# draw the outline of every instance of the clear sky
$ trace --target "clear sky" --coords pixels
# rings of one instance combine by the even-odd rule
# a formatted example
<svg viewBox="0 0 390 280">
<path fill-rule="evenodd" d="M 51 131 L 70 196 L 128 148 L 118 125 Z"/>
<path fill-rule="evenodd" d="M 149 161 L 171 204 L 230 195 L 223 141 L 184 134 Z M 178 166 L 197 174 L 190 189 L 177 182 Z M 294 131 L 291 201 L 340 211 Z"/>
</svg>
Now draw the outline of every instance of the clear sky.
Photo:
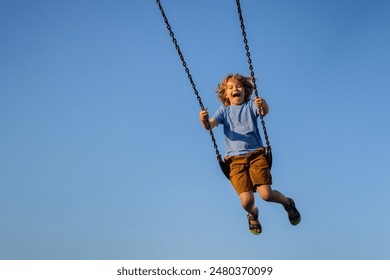
<svg viewBox="0 0 390 280">
<path fill-rule="evenodd" d="M 260 236 L 250 235 L 245 214 L 230 183 L 220 172 L 209 136 L 198 120 L 199 106 L 154 0 L 72 0 L 68 1 L 48 0 L 0 0 L 0 259 L 390 259 L 390 225 L 389 210 L 390 188 L 390 114 L 390 54 L 390 2 L 383 0 L 309 0 L 241 1 L 249 43 L 260 93 L 270 105 L 270 114 L 265 118 L 274 155 L 273 174 L 275 188 L 294 198 L 303 217 L 298 227 L 290 226 L 283 207 L 257 199 L 263 231 Z M 233 72 L 249 74 L 234 0 L 201 0 L 195 1 L 161 0 L 204 103 L 212 114 L 220 105 L 213 90 L 224 76 Z M 223 154 L 223 137 L 219 126 L 215 131 L 218 145 Z"/>
</svg>

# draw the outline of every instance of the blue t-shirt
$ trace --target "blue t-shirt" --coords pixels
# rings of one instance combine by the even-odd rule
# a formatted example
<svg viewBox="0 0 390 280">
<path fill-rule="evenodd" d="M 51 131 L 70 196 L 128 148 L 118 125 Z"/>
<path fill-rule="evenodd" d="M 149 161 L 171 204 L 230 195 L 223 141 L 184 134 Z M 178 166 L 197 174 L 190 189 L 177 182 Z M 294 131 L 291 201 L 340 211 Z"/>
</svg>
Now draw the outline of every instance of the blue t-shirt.
<svg viewBox="0 0 390 280">
<path fill-rule="evenodd" d="M 221 106 L 213 116 L 218 124 L 223 124 L 224 128 L 225 141 L 226 155 L 230 156 L 247 154 L 260 148 L 263 146 L 257 123 L 257 117 L 259 116 L 258 109 L 253 100 L 251 100 L 239 106 Z"/>
</svg>

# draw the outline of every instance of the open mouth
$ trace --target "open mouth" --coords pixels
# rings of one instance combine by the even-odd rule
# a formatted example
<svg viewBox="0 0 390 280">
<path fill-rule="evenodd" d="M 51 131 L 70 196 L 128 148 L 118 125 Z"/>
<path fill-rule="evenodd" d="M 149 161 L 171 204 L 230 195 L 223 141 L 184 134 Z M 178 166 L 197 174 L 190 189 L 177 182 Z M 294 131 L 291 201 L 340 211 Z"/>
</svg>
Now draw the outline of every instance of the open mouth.
<svg viewBox="0 0 390 280">
<path fill-rule="evenodd" d="M 238 92 L 232 94 L 233 98 L 239 97 L 242 95 Z"/>
</svg>

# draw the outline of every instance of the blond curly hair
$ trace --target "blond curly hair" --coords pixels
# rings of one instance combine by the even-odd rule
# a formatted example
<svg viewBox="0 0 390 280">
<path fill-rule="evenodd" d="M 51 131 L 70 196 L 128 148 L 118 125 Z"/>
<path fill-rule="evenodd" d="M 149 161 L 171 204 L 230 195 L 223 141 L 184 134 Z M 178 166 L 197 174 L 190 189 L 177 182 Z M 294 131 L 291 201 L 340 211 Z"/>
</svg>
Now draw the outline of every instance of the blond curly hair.
<svg viewBox="0 0 390 280">
<path fill-rule="evenodd" d="M 216 89 L 216 92 L 218 96 L 218 98 L 222 103 L 225 106 L 229 106 L 231 105 L 229 100 L 226 95 L 226 90 L 228 81 L 234 80 L 242 84 L 244 88 L 245 93 L 244 100 L 246 102 L 250 100 L 252 92 L 253 92 L 254 88 L 252 80 L 252 78 L 244 76 L 240 74 L 229 74 L 223 79 L 221 83 L 219 83 Z"/>
</svg>

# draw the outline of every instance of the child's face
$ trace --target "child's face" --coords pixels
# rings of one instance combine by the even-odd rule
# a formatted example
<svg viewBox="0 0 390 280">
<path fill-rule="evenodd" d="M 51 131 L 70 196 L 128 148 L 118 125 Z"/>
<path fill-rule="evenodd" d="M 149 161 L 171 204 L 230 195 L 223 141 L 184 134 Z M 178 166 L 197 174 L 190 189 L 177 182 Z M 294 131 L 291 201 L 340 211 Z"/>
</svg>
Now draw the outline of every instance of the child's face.
<svg viewBox="0 0 390 280">
<path fill-rule="evenodd" d="M 226 84 L 226 95 L 229 100 L 231 105 L 233 105 L 237 106 L 243 104 L 245 99 L 245 91 L 243 86 L 241 83 L 234 79 L 230 79 Z"/>
</svg>

